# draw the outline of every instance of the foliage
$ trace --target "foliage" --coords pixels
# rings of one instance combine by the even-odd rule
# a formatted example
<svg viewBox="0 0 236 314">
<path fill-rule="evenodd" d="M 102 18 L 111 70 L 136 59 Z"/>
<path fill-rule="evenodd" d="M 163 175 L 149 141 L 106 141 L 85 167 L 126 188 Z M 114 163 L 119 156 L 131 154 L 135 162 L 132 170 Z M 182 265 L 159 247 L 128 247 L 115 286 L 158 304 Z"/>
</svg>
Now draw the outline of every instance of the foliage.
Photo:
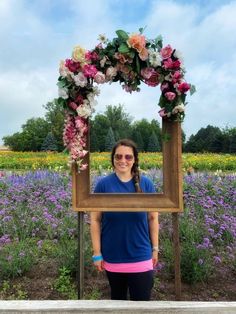
<svg viewBox="0 0 236 314">
<path fill-rule="evenodd" d="M 106 151 L 110 150 L 105 147 L 105 143 L 107 135 L 109 128 L 111 128 L 116 142 L 118 139 L 130 137 L 132 132 L 132 124 L 131 126 L 132 118 L 129 114 L 125 112 L 123 106 L 119 104 L 118 106 L 112 106 L 110 105 L 106 107 L 104 114 L 97 114 L 91 121 L 91 127 L 90 134 L 91 142 L 90 146 L 92 151 Z"/>
<path fill-rule="evenodd" d="M 54 284 L 55 289 L 69 299 L 77 299 L 77 294 L 76 287 L 72 282 L 72 278 L 70 270 L 65 267 L 63 267 L 59 269 L 59 276 L 56 280 Z"/>
<path fill-rule="evenodd" d="M 42 145 L 41 150 L 44 151 L 56 151 L 58 150 L 55 138 L 52 132 L 49 132 L 46 137 Z"/>
<path fill-rule="evenodd" d="M 27 293 L 23 290 L 21 284 L 14 285 L 10 284 L 10 282 L 6 280 L 4 280 L 0 286 L 0 300 L 26 300 L 28 297 Z"/>
<path fill-rule="evenodd" d="M 10 230 L 4 232 L 5 228 L 1 228 L 0 237 L 0 247 L 1 251 L 0 260 L 0 279 L 7 278 L 12 278 L 23 275 L 26 271 L 30 270 L 33 265 L 35 264 L 37 257 L 36 251 L 34 246 L 30 238 L 26 238 L 28 239 L 23 241 L 18 241 L 14 234 L 12 234 Z M 15 238 L 15 242 L 12 243 L 9 233 Z M 6 217 L 10 217 L 5 215 L 3 219 L 6 223 Z M 4 226 L 4 221 L 0 224 Z M 19 227 L 16 224 L 15 228 Z"/>
<path fill-rule="evenodd" d="M 149 139 L 148 150 L 150 152 L 156 152 L 160 151 L 160 145 L 157 137 L 155 133 L 153 131 Z"/>
<path fill-rule="evenodd" d="M 236 153 L 236 128 L 228 128 L 221 130 L 220 128 L 209 125 L 205 128 L 201 128 L 195 135 L 191 135 L 184 147 L 184 151 L 189 152 L 213 152 L 217 153 L 221 152 L 228 153 Z"/>
<path fill-rule="evenodd" d="M 116 141 L 115 140 L 114 134 L 112 129 L 111 126 L 108 130 L 107 137 L 106 135 L 105 142 L 105 150 L 107 151 L 111 151 L 113 147 L 114 146 Z"/>
<path fill-rule="evenodd" d="M 55 173 L 47 171 L 39 171 L 22 174 L 0 177 L 0 248 L 1 252 L 0 259 L 0 279 L 9 278 L 21 275 L 32 267 L 39 257 L 44 258 L 53 257 L 60 268 L 65 270 L 60 272 L 56 285 L 63 293 L 67 293 L 69 289 L 73 292 L 73 284 L 71 280 L 74 275 L 77 264 L 76 244 L 77 234 L 76 214 L 71 209 L 71 179 L 69 175 L 64 173 Z M 206 174 L 185 175 L 184 180 L 184 195 L 185 211 L 180 216 L 180 237 L 182 248 L 182 257 L 181 268 L 184 281 L 192 283 L 204 280 L 208 280 L 215 268 L 221 263 L 226 266 L 235 264 L 235 240 L 236 225 L 235 216 L 235 175 L 217 174 Z M 160 240 L 162 270 L 170 273 L 173 259 L 171 226 L 170 215 L 161 215 L 160 222 L 161 239 Z M 87 275 L 92 276 L 93 270 L 91 259 L 92 252 L 87 217 L 85 215 L 85 262 Z M 162 180 L 161 175 L 155 168 L 145 173 L 154 181 L 157 190 L 159 191 Z M 98 180 L 98 176 L 92 176 L 92 182 Z"/>
<path fill-rule="evenodd" d="M 55 100 L 49 102 L 45 105 L 43 106 L 46 110 L 45 118 L 48 123 L 50 126 L 50 130 L 55 138 L 58 151 L 63 151 L 64 149 L 63 139 L 64 119 L 64 110 L 58 102 L 57 99 L 53 99 Z"/>
<path fill-rule="evenodd" d="M 5 145 L 11 148 L 12 150 L 17 151 L 40 151 L 43 142 L 47 135 L 49 131 L 49 125 L 47 121 L 46 121 L 42 118 L 31 118 L 23 125 L 22 126 L 22 132 L 18 132 L 14 134 L 11 136 L 7 136 L 3 137 L 4 146 Z"/>
<path fill-rule="evenodd" d="M 0 169 L 17 170 L 33 170 L 46 169 L 58 171 L 68 170 L 70 169 L 67 162 L 67 155 L 62 153 L 44 152 L 39 152 L 35 153 L 31 152 L 18 152 L 4 151 L 0 153 Z M 203 171 L 236 171 L 236 155 L 230 154 L 198 154 L 184 153 L 182 156 L 182 166 L 184 172 Z M 153 168 L 162 168 L 162 153 L 153 153 L 139 153 L 139 163 L 142 170 L 145 170 Z M 105 170 L 111 170 L 110 153 L 106 152 L 98 153 L 95 152 L 90 154 L 90 162 L 91 170 L 98 170 L 101 168 Z M 0 171 L 0 176 L 4 176 L 4 172 Z"/>
</svg>

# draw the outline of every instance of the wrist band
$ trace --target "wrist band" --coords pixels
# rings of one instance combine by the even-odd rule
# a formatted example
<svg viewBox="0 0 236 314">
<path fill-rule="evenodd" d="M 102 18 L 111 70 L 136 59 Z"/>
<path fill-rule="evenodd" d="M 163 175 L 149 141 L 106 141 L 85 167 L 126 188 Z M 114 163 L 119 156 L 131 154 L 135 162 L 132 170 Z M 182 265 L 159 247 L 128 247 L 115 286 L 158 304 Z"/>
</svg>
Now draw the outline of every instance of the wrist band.
<svg viewBox="0 0 236 314">
<path fill-rule="evenodd" d="M 102 261 L 103 259 L 102 255 L 96 255 L 92 256 L 92 258 L 93 262 Z"/>
<path fill-rule="evenodd" d="M 154 246 L 152 249 L 152 251 L 156 251 L 159 252 L 159 250 L 158 246 Z"/>
</svg>

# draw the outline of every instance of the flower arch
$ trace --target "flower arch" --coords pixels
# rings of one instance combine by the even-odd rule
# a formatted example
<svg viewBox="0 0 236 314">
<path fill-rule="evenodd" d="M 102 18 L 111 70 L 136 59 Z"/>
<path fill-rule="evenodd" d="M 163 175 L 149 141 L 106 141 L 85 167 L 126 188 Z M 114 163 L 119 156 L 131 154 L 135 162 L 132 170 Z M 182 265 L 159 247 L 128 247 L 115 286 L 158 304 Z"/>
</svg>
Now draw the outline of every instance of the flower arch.
<svg viewBox="0 0 236 314">
<path fill-rule="evenodd" d="M 158 105 L 161 107 L 159 114 L 162 118 L 182 122 L 185 115 L 186 95 L 189 90 L 191 94 L 195 91 L 194 86 L 186 82 L 184 78 L 185 71 L 180 53 L 169 45 L 163 47 L 161 35 L 154 40 L 146 38 L 143 34 L 143 28 L 139 28 L 139 33 L 134 33 L 130 34 L 122 30 L 116 30 L 117 37 L 111 40 L 106 39 L 104 35 L 99 36 L 99 43 L 93 50 L 86 50 L 80 46 L 74 47 L 71 58 L 61 61 L 59 71 L 60 75 L 58 79 L 59 95 L 58 102 L 65 108 L 65 123 L 63 137 L 64 145 L 70 150 L 70 161 L 78 163 L 78 170 L 84 170 L 88 165 L 83 163 L 83 158 L 87 154 L 86 145 L 89 119 L 94 111 L 96 103 L 95 97 L 99 95 L 98 85 L 106 83 L 119 82 L 126 92 L 140 91 L 140 85 L 142 81 L 149 86 L 154 87 L 160 85 L 161 93 Z"/>
</svg>

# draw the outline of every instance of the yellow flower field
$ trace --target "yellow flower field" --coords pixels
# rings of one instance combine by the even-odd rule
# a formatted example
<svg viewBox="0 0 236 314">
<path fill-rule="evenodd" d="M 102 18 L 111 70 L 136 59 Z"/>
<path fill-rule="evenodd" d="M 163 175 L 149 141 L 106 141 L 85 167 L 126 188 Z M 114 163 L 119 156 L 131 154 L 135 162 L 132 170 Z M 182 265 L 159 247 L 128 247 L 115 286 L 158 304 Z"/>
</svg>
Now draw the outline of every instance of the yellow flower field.
<svg viewBox="0 0 236 314">
<path fill-rule="evenodd" d="M 0 153 L 0 170 L 25 170 L 48 169 L 59 171 L 60 170 L 69 170 L 68 161 L 68 155 L 63 153 L 35 152 L 20 152 L 4 151 Z M 209 153 L 201 154 L 193 154 L 187 153 L 183 155 L 183 171 L 214 171 L 218 170 L 227 171 L 236 171 L 236 154 L 213 154 Z M 140 153 L 139 156 L 140 164 L 140 168 L 144 170 L 152 168 L 162 168 L 162 153 Z M 111 168 L 110 157 L 110 153 L 103 152 L 101 153 L 91 153 L 91 169 L 94 170 Z"/>
</svg>

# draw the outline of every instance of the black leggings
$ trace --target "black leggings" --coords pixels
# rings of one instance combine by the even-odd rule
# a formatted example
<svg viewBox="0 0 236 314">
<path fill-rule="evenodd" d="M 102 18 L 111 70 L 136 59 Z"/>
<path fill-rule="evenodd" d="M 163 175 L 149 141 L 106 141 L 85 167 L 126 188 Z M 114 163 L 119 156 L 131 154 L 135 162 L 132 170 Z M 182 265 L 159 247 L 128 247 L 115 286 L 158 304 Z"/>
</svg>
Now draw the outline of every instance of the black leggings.
<svg viewBox="0 0 236 314">
<path fill-rule="evenodd" d="M 130 300 L 135 301 L 149 301 L 151 294 L 151 290 L 153 286 L 153 270 L 137 273 L 119 273 L 106 271 L 110 286 L 111 290 L 111 300 L 127 300 L 128 289 L 129 290 Z"/>
</svg>

